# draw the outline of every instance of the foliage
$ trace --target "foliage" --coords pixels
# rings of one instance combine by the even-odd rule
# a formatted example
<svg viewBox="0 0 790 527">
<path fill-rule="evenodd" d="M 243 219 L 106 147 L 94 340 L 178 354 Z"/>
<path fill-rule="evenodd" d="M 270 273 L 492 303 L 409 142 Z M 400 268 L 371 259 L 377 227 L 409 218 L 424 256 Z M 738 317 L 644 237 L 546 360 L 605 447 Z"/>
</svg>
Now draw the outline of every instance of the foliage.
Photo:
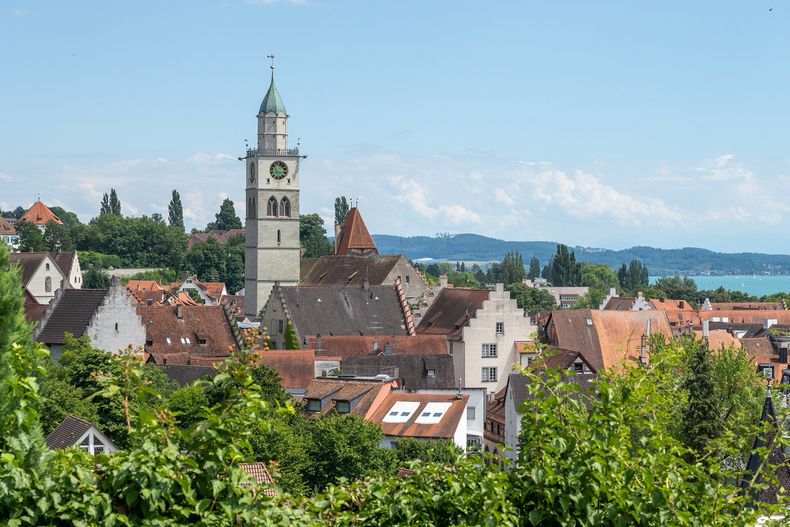
<svg viewBox="0 0 790 527">
<path fill-rule="evenodd" d="M 90 251 L 79 251 L 78 256 L 81 267 L 85 269 L 95 268 L 100 269 L 119 268 L 122 264 L 120 256 L 110 254 L 106 254 Z"/>
<path fill-rule="evenodd" d="M 327 238 L 323 220 L 317 213 L 305 215 L 300 215 L 299 231 L 300 243 L 305 252 L 303 258 L 315 258 L 327 255 L 332 254 L 333 248 Z"/>
<path fill-rule="evenodd" d="M 511 284 L 516 283 L 522 283 L 526 273 L 522 254 L 515 251 L 512 251 L 506 254 L 502 262 L 503 275 L 503 283 Z"/>
<path fill-rule="evenodd" d="M 340 196 L 335 199 L 334 207 L 335 219 L 335 225 L 341 225 L 343 224 L 348 213 L 350 208 L 348 200 L 345 196 Z"/>
<path fill-rule="evenodd" d="M 676 275 L 671 277 L 661 277 L 653 284 L 652 289 L 660 291 L 665 297 L 677 300 L 684 300 L 693 303 L 697 300 L 697 287 L 695 281 L 688 277 L 681 277 Z M 660 296 L 656 292 L 652 292 L 649 298 L 656 298 Z"/>
<path fill-rule="evenodd" d="M 201 296 L 198 290 L 194 288 L 187 288 L 186 291 L 190 298 L 198 304 L 204 304 L 205 300 Z"/>
<path fill-rule="evenodd" d="M 393 450 L 398 466 L 406 466 L 413 461 L 417 461 L 439 463 L 446 465 L 454 465 L 464 453 L 450 440 L 445 439 L 439 440 L 425 440 L 409 437 L 404 437 L 396 440 Z"/>
<path fill-rule="evenodd" d="M 235 236 L 225 244 L 221 244 L 214 238 L 210 238 L 205 242 L 194 244 L 187 254 L 185 260 L 185 265 L 189 273 L 196 275 L 200 280 L 214 282 L 224 282 L 230 292 L 239 291 L 244 285 L 244 236 Z"/>
<path fill-rule="evenodd" d="M 241 229 L 242 225 L 241 221 L 235 212 L 234 202 L 226 197 L 222 203 L 219 211 L 215 216 L 215 221 L 208 224 L 206 228 L 207 231 L 214 230 L 226 231 L 233 229 Z"/>
<path fill-rule="evenodd" d="M 83 275 L 83 282 L 82 287 L 88 289 L 108 289 L 111 285 L 111 277 L 104 271 L 99 269 L 89 268 Z"/>
<path fill-rule="evenodd" d="M 549 291 L 541 288 L 529 287 L 521 283 L 510 284 L 507 288 L 511 293 L 512 297 L 516 299 L 518 307 L 525 310 L 529 313 L 536 313 L 547 312 L 556 309 L 557 306 L 555 297 Z"/>
<path fill-rule="evenodd" d="M 179 275 L 175 270 L 166 268 L 164 269 L 158 269 L 149 271 L 145 271 L 131 275 L 124 281 L 135 280 L 151 280 L 155 281 L 161 285 L 166 285 L 179 280 Z"/>
<path fill-rule="evenodd" d="M 202 386 L 195 384 L 191 384 L 177 389 L 171 394 L 166 403 L 167 408 L 177 420 L 179 427 L 183 429 L 188 429 L 200 421 L 200 417 L 204 408 L 209 406 L 209 400 L 205 390 Z"/>
<path fill-rule="evenodd" d="M 168 207 L 168 222 L 170 226 L 182 229 L 184 229 L 183 211 L 180 195 L 175 188 L 172 192 L 172 197 Z"/>
<path fill-rule="evenodd" d="M 633 294 L 639 289 L 647 287 L 649 283 L 648 269 L 638 259 L 633 259 L 627 266 L 624 262 L 617 272 L 617 278 L 621 288 Z"/>
<path fill-rule="evenodd" d="M 549 261 L 545 278 L 553 285 L 558 287 L 567 286 L 580 286 L 582 282 L 581 270 L 581 266 L 576 260 L 574 251 L 569 251 L 568 247 L 562 244 L 558 244 L 556 253 Z"/>
<path fill-rule="evenodd" d="M 19 238 L 19 248 L 20 252 L 41 252 L 46 250 L 46 246 L 44 240 L 42 232 L 37 225 L 27 221 L 18 221 L 15 225 L 15 229 Z"/>
<path fill-rule="evenodd" d="M 112 188 L 110 194 L 105 193 L 102 199 L 100 209 L 100 215 L 113 215 L 118 217 L 122 217 L 121 203 L 114 188 Z"/>
<path fill-rule="evenodd" d="M 294 350 L 301 349 L 294 327 L 290 320 L 288 320 L 286 326 L 284 334 L 284 348 L 287 350 Z"/>
<path fill-rule="evenodd" d="M 527 276 L 528 279 L 533 280 L 536 278 L 540 277 L 541 270 L 540 261 L 536 256 L 532 256 L 530 260 L 529 270 Z"/>
<path fill-rule="evenodd" d="M 64 370 L 48 357 L 43 361 L 47 373 L 41 384 L 39 412 L 42 430 L 45 436 L 52 432 L 68 415 L 73 415 L 95 423 L 99 421 L 99 409 L 93 401 L 87 400 L 91 394 L 87 394 L 79 387 L 68 382 Z"/>
<path fill-rule="evenodd" d="M 74 212 L 68 211 L 59 206 L 53 206 L 48 208 L 69 228 L 73 227 L 81 223 L 78 217 Z"/>
<path fill-rule="evenodd" d="M 69 228 L 64 224 L 59 224 L 53 221 L 47 223 L 43 232 L 43 240 L 47 251 L 54 252 L 63 252 L 72 251 L 74 248 L 74 244 L 69 232 Z"/>
<path fill-rule="evenodd" d="M 711 441 L 720 437 L 724 429 L 723 417 L 720 411 L 719 402 L 716 398 L 715 388 L 709 351 L 706 346 L 696 346 L 691 355 L 691 360 L 683 384 L 684 389 L 688 391 L 688 400 L 682 412 L 680 429 L 682 442 L 700 457 Z"/>
</svg>

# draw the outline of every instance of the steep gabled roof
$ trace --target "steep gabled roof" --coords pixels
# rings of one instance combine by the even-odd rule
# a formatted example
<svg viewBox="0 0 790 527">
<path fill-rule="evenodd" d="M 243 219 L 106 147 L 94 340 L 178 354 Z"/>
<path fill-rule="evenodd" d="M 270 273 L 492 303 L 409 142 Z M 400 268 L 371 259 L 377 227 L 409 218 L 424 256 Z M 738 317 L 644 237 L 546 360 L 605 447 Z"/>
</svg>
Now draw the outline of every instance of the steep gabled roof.
<svg viewBox="0 0 790 527">
<path fill-rule="evenodd" d="M 402 256 L 397 255 L 355 256 L 326 256 L 314 259 L 302 259 L 300 269 L 302 286 L 362 286 L 366 280 L 371 285 L 380 285 L 384 282 L 395 267 Z"/>
<path fill-rule="evenodd" d="M 45 225 L 50 222 L 53 222 L 57 224 L 64 224 L 44 203 L 39 200 L 34 203 L 19 219 L 19 221 L 26 221 L 38 225 Z"/>
<path fill-rule="evenodd" d="M 301 390 L 305 389 L 315 377 L 315 355 L 313 350 L 269 350 L 256 352 L 258 366 L 265 365 L 273 369 L 280 375 L 283 388 L 294 390 Z"/>
<path fill-rule="evenodd" d="M 476 311 L 483 307 L 483 302 L 489 299 L 490 291 L 486 289 L 444 288 L 421 319 L 420 323 L 416 329 L 417 334 L 440 335 L 445 335 L 448 340 L 461 340 L 462 332 L 469 319 L 475 317 Z"/>
<path fill-rule="evenodd" d="M 579 386 L 580 391 L 571 393 L 570 397 L 576 400 L 580 400 L 586 404 L 590 397 L 597 375 L 593 374 L 562 374 L 562 381 L 566 383 L 573 383 Z M 514 404 L 517 409 L 528 399 L 532 397 L 528 388 L 530 380 L 528 376 L 518 373 L 513 373 L 508 376 L 507 390 L 511 391 Z"/>
<path fill-rule="evenodd" d="M 466 407 L 469 397 L 465 394 L 455 395 L 439 394 L 391 392 L 369 419 L 372 422 L 380 424 L 384 434 L 390 436 L 452 439 L 461 419 L 466 419 Z M 388 417 L 398 403 L 417 403 L 416 407 L 404 422 L 389 422 Z M 442 405 L 442 410 L 435 413 L 430 410 L 439 410 L 430 406 L 433 402 Z M 433 415 L 423 416 L 430 411 Z M 434 416 L 439 412 L 438 421 Z"/>
<path fill-rule="evenodd" d="M 57 449 L 68 448 L 75 445 L 82 435 L 92 427 L 92 423 L 72 415 L 68 415 L 57 427 L 54 431 L 49 434 L 46 439 L 46 443 L 47 447 L 53 450 Z"/>
<path fill-rule="evenodd" d="M 71 273 L 72 269 L 77 258 L 77 252 L 61 252 L 59 253 L 50 253 L 50 255 L 64 275 L 65 277 L 69 277 Z"/>
<path fill-rule="evenodd" d="M 590 363 L 581 352 L 577 351 L 549 347 L 545 350 L 542 360 L 532 361 L 529 366 L 531 370 L 540 371 L 552 368 L 552 369 L 565 370 L 570 369 L 577 360 L 581 360 L 594 374 L 597 370 Z"/>
<path fill-rule="evenodd" d="M 90 322 L 109 291 L 105 289 L 62 289 L 52 301 L 43 321 L 44 326 L 36 338 L 40 342 L 50 345 L 57 344 L 65 344 L 65 333 L 70 333 L 75 337 L 79 337 L 84 334 Z"/>
<path fill-rule="evenodd" d="M 9 254 L 9 263 L 12 265 L 17 265 L 21 267 L 22 271 L 22 279 L 23 285 L 27 285 L 46 257 L 51 255 L 46 252 L 28 252 L 24 253 L 13 253 Z M 52 259 L 57 268 L 57 264 L 53 257 Z M 58 268 L 62 275 L 64 273 Z"/>
<path fill-rule="evenodd" d="M 145 351 L 157 357 L 161 355 L 166 357 L 171 354 L 187 353 L 192 364 L 193 358 L 202 357 L 220 360 L 222 358 L 239 349 L 239 344 L 231 322 L 227 315 L 223 306 L 195 306 L 178 305 L 174 306 L 142 306 L 137 309 L 146 328 L 146 338 Z M 169 359 L 167 364 L 174 364 Z M 157 363 L 161 363 L 157 358 Z"/>
<path fill-rule="evenodd" d="M 324 415 L 334 410 L 336 405 L 334 401 L 343 400 L 355 403 L 351 409 L 350 413 L 364 418 L 377 400 L 384 400 L 380 396 L 389 393 L 395 382 L 382 382 L 328 379 L 318 378 L 311 381 L 302 400 L 315 399 L 326 400 L 327 404 L 323 405 L 319 414 Z"/>
<path fill-rule="evenodd" d="M 369 253 L 378 254 L 378 250 L 365 224 L 361 214 L 357 208 L 353 207 L 349 211 L 341 227 L 337 243 L 336 255 L 343 256 L 355 253 Z"/>
<path fill-rule="evenodd" d="M 307 336 L 358 335 L 407 335 L 406 317 L 394 286 L 371 286 L 366 289 L 361 287 L 317 287 L 285 286 L 278 289 L 291 319 L 300 337 L 304 340 Z"/>
</svg>

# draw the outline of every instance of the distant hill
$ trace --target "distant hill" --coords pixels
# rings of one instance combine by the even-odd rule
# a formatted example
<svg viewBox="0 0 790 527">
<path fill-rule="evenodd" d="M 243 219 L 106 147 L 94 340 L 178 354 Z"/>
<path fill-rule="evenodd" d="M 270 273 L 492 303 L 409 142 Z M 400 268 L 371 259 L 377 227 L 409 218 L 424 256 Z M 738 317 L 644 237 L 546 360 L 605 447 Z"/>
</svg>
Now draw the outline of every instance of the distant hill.
<svg viewBox="0 0 790 527">
<path fill-rule="evenodd" d="M 669 275 L 674 274 L 693 275 L 716 274 L 779 274 L 790 275 L 790 255 L 775 255 L 756 253 L 721 253 L 699 248 L 664 249 L 642 246 L 621 250 L 603 249 L 573 246 L 577 260 L 595 263 L 604 263 L 615 268 L 636 258 L 646 264 L 651 275 Z M 523 254 L 526 263 L 533 256 L 537 256 L 543 266 L 556 251 L 557 242 L 522 242 L 506 241 L 473 234 L 454 235 L 435 237 L 418 236 L 414 237 L 401 237 L 389 235 L 373 235 L 380 253 L 389 254 L 402 252 L 410 259 L 427 258 L 452 261 L 500 261 L 507 252 L 515 250 Z"/>
</svg>

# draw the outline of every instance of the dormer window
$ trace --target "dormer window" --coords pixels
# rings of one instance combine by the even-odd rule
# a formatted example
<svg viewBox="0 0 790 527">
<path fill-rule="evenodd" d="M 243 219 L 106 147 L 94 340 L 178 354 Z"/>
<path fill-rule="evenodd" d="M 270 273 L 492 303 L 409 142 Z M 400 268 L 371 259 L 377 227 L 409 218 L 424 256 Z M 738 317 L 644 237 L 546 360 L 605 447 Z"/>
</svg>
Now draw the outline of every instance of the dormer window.
<svg viewBox="0 0 790 527">
<path fill-rule="evenodd" d="M 428 378 L 432 378 L 436 377 L 436 370 L 434 369 L 428 369 L 426 373 L 426 374 Z"/>
<path fill-rule="evenodd" d="M 573 364 L 574 370 L 577 373 L 582 373 L 584 370 L 584 364 L 580 362 L 576 362 Z"/>
<path fill-rule="evenodd" d="M 310 412 L 317 412 L 321 411 L 321 400 L 319 399 L 308 399 L 307 402 L 307 410 Z"/>
<path fill-rule="evenodd" d="M 338 400 L 340 401 L 336 401 L 336 411 L 339 413 L 350 413 L 351 407 L 350 401 L 346 400 Z"/>
<path fill-rule="evenodd" d="M 165 340 L 168 345 L 171 345 L 172 343 L 172 342 L 170 337 L 166 337 Z"/>
</svg>

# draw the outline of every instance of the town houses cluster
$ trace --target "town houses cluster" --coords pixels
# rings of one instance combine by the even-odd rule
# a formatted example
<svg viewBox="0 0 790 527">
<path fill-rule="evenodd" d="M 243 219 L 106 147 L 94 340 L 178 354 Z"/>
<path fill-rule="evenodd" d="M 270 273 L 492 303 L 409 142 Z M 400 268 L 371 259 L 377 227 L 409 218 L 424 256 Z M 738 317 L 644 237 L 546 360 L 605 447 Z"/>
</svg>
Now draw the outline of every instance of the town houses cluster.
<svg viewBox="0 0 790 527">
<path fill-rule="evenodd" d="M 302 152 L 288 141 L 288 115 L 273 78 L 257 114 L 257 146 L 244 152 L 245 229 L 192 234 L 190 246 L 214 239 L 221 244 L 235 235 L 245 235 L 245 287 L 232 292 L 223 284 L 192 275 L 169 283 L 127 278 L 122 269 L 111 271 L 112 283 L 107 289 L 85 289 L 79 253 L 11 252 L 11 265 L 21 267 L 26 316 L 37 338 L 57 360 L 68 336 L 87 336 L 92 346 L 111 354 L 130 348 L 142 351 L 146 363 L 163 368 L 171 379 L 183 385 L 213 373 L 216 364 L 242 349 L 253 335 L 267 334 L 267 344 L 253 350 L 259 362 L 276 370 L 297 408 L 308 415 L 351 414 L 382 426 L 385 448 L 404 438 L 451 441 L 464 452 L 483 451 L 515 459 L 521 422 L 517 410 L 530 393 L 524 369 L 554 367 L 564 372 L 586 392 L 599 373 L 650 360 L 651 337 L 689 335 L 708 342 L 711 349 L 733 346 L 746 352 L 766 378 L 789 382 L 790 311 L 783 302 L 717 303 L 706 301 L 700 307 L 671 298 L 619 297 L 614 289 L 597 309 L 571 309 L 585 288 L 556 288 L 547 283 L 528 281 L 527 286 L 547 289 L 556 299 L 556 309 L 534 314 L 523 310 L 501 283 L 478 289 L 453 287 L 444 275 L 434 284 L 402 254 L 380 254 L 358 207 L 351 207 L 342 224 L 336 225 L 332 255 L 304 258 L 299 233 Z M 93 424 L 70 416 L 47 442 L 57 448 L 80 443 L 93 450 L 116 448 Z M 20 218 L 41 227 L 62 221 L 40 200 Z M 14 250 L 19 247 L 13 219 L 0 219 L 0 238 Z"/>
</svg>

